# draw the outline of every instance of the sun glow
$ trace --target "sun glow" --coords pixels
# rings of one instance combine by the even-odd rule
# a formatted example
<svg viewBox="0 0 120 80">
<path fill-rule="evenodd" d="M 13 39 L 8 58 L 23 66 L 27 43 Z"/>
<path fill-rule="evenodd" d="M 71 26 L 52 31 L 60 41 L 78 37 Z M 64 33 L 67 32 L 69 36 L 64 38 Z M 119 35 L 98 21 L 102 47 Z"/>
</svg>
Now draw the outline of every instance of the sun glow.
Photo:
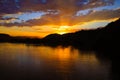
<svg viewBox="0 0 120 80">
<path fill-rule="evenodd" d="M 69 32 L 69 30 L 68 30 L 70 26 L 61 26 L 57 29 L 57 33 L 61 35 Z"/>
</svg>

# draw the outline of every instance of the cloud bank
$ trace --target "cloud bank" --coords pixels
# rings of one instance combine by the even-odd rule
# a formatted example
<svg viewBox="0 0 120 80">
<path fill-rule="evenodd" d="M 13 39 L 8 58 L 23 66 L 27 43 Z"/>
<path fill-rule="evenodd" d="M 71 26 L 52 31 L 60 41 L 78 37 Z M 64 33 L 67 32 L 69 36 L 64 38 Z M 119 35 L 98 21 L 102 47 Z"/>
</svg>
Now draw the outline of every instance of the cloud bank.
<svg viewBox="0 0 120 80">
<path fill-rule="evenodd" d="M 31 27 L 35 26 L 50 25 L 67 25 L 72 26 L 78 24 L 82 24 L 82 23 L 91 21 L 96 20 L 106 20 L 120 17 L 120 8 L 116 9 L 104 10 L 97 10 L 99 11 L 93 10 L 93 8 L 97 8 L 106 6 L 110 6 L 114 5 L 115 1 L 116 0 L 0 0 L 0 26 L 12 27 L 13 26 L 26 26 Z M 3 17 L 7 14 L 14 14 L 19 15 L 17 14 L 23 13 L 23 14 L 27 12 L 31 13 L 39 11 L 45 12 L 43 13 L 45 14 L 39 17 L 41 18 L 34 19 L 34 18 L 24 21 L 24 17 L 20 22 L 20 19 L 17 17 L 10 16 L 6 18 Z M 88 13 L 84 15 L 75 16 L 78 11 L 86 10 L 89 9 L 90 9 Z"/>
</svg>

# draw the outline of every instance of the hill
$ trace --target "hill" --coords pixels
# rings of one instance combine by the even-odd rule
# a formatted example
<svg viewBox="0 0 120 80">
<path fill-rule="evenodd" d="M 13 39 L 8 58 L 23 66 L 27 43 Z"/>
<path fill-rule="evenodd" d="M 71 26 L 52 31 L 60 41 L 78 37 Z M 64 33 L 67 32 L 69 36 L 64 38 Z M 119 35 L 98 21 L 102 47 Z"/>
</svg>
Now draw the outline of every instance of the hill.
<svg viewBox="0 0 120 80">
<path fill-rule="evenodd" d="M 10 42 L 19 43 L 36 44 L 54 46 L 60 45 L 65 46 L 69 46 L 69 45 L 82 49 L 87 49 L 104 50 L 114 50 L 118 49 L 117 45 L 118 47 L 120 43 L 120 35 L 119 37 L 120 31 L 120 19 L 117 20 L 117 21 L 109 23 L 106 27 L 100 28 L 93 30 L 84 30 L 78 31 L 74 33 L 70 33 L 61 35 L 57 34 L 51 34 L 43 38 L 44 39 L 32 38 L 16 37 L 12 37 L 6 34 L 0 34 L 0 42 Z"/>
<path fill-rule="evenodd" d="M 56 45 L 64 45 L 62 46 L 70 45 L 81 48 L 82 49 L 93 49 L 93 48 L 97 50 L 110 50 L 108 49 L 112 50 L 110 49 L 114 50 L 118 48 L 117 46 L 119 46 L 120 41 L 119 37 L 120 39 L 119 33 L 120 35 L 120 19 L 117 20 L 117 21 L 109 23 L 106 27 L 100 28 L 93 30 L 84 30 L 73 33 L 64 34 L 64 35 L 55 34 L 51 34 L 42 39 L 44 43 L 44 44 L 53 45 L 53 44 Z"/>
</svg>

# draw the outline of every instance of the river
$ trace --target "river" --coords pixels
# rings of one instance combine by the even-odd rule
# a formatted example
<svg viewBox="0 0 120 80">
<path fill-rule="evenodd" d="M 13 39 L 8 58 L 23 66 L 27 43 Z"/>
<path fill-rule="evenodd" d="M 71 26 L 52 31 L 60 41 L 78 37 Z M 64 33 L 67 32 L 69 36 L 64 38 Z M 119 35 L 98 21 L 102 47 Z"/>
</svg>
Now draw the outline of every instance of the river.
<svg viewBox="0 0 120 80">
<path fill-rule="evenodd" d="M 0 43 L 0 80 L 41 80 L 110 80 L 111 72 L 111 61 L 107 59 L 99 59 L 94 51 L 82 51 L 73 47 L 70 46 L 66 47 L 59 46 L 55 47 L 43 46 L 37 46 L 22 44 L 3 43 Z"/>
</svg>

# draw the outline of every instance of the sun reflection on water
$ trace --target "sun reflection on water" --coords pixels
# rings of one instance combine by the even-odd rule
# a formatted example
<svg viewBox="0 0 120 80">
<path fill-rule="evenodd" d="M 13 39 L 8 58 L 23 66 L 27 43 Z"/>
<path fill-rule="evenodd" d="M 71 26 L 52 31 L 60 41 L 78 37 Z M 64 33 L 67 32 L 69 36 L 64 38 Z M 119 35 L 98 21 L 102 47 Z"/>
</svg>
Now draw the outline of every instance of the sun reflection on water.
<svg viewBox="0 0 120 80">
<path fill-rule="evenodd" d="M 6 72 L 6 67 L 8 70 L 9 68 L 11 72 L 14 72 L 16 70 L 21 71 L 19 72 L 24 71 L 26 74 L 29 70 L 30 74 L 36 74 L 36 72 L 39 74 L 44 74 L 45 76 L 40 75 L 38 76 L 43 77 L 48 79 L 46 76 L 50 77 L 51 76 L 54 78 L 51 78 L 55 80 L 54 75 L 56 75 L 58 76 L 57 79 L 59 78 L 63 78 L 60 80 L 68 80 L 72 78 L 77 80 L 83 78 L 82 80 L 86 80 L 86 75 L 88 79 L 95 80 L 101 78 L 107 80 L 104 78 L 108 77 L 109 73 L 110 63 L 106 63 L 105 65 L 100 63 L 99 58 L 98 60 L 94 52 L 84 52 L 80 50 L 74 48 L 70 46 L 66 47 L 59 46 L 57 47 L 38 46 L 28 46 L 21 44 L 12 44 L 6 43 L 8 44 L 2 43 L 4 44 L 0 44 L 0 65 L 4 66 Z M 28 76 L 26 77 L 30 77 L 32 76 Z M 20 72 L 18 75 L 21 74 Z M 17 74 L 16 72 L 15 74 Z M 95 74 L 97 75 L 94 75 Z M 75 77 L 76 76 L 78 77 Z M 101 76 L 103 77 L 100 77 Z M 92 79 L 93 78 L 95 79 Z"/>
</svg>

